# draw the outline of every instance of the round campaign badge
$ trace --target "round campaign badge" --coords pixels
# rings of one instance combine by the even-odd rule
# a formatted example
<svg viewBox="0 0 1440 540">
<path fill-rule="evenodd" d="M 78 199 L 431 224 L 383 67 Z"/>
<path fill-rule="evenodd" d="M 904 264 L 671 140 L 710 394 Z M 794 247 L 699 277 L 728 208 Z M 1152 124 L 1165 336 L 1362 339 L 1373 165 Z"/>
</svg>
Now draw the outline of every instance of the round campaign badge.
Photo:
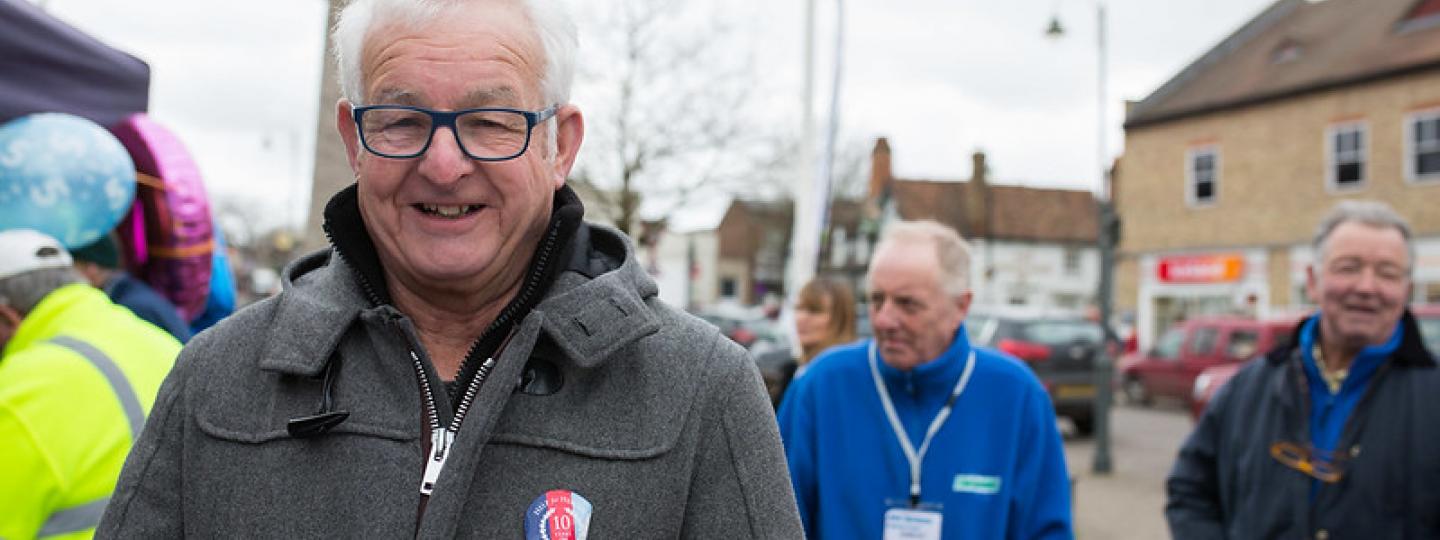
<svg viewBox="0 0 1440 540">
<path fill-rule="evenodd" d="M 550 490 L 536 498 L 528 508 L 525 515 L 525 539 L 530 540 L 585 540 L 588 536 L 589 523 L 593 508 L 590 502 L 575 492 L 568 490 Z"/>
</svg>

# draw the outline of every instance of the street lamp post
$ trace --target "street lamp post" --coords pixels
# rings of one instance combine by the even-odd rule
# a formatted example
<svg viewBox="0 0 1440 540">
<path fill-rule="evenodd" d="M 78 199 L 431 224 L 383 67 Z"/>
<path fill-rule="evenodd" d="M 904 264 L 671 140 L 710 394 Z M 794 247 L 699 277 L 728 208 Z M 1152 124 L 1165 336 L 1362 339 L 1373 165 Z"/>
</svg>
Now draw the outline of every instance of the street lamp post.
<svg viewBox="0 0 1440 540">
<path fill-rule="evenodd" d="M 1097 142 L 1098 162 L 1100 169 L 1100 190 L 1097 197 L 1098 246 L 1100 258 L 1100 272 L 1098 288 L 1099 322 L 1103 330 L 1104 344 L 1100 348 L 1095 369 L 1097 396 L 1095 403 L 1095 451 L 1091 469 L 1096 473 L 1106 474 L 1112 471 L 1110 440 L 1110 412 L 1113 399 L 1112 385 L 1114 366 L 1110 351 L 1119 342 L 1111 326 L 1115 250 L 1119 235 L 1119 223 L 1111 198 L 1111 182 L 1106 133 L 1107 69 L 1106 9 L 1103 1 L 1097 0 Z M 1057 17 L 1053 18 L 1046 32 L 1052 38 L 1063 37 L 1064 31 Z"/>
</svg>

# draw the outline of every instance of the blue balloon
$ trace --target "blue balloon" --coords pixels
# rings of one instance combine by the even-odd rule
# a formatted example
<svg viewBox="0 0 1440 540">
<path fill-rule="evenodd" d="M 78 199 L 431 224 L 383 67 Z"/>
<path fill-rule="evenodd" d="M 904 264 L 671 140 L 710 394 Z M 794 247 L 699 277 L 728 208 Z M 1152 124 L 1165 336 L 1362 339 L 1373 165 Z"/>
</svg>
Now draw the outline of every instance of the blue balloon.
<svg viewBox="0 0 1440 540">
<path fill-rule="evenodd" d="M 63 113 L 38 113 L 18 118 L 0 126 L 0 229 L 29 228 L 44 232 L 71 248 L 89 244 L 114 228 L 130 208 L 136 189 L 136 174 L 132 159 L 120 142 L 104 128 L 87 119 Z"/>
</svg>

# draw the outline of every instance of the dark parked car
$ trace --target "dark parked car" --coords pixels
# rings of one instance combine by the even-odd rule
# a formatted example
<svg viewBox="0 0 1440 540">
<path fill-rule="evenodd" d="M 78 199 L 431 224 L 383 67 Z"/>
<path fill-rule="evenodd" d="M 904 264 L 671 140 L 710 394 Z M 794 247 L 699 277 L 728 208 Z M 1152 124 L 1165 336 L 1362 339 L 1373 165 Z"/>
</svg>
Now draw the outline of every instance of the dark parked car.
<svg viewBox="0 0 1440 540">
<path fill-rule="evenodd" d="M 971 344 L 997 349 L 1022 360 L 1033 370 L 1048 392 L 1055 406 L 1057 415 L 1070 418 L 1079 433 L 1088 436 L 1094 429 L 1093 409 L 1096 392 L 1094 365 L 1103 340 L 1102 331 L 1098 324 L 1079 315 L 1058 314 L 1022 314 L 981 313 L 972 311 L 965 321 Z"/>
</svg>

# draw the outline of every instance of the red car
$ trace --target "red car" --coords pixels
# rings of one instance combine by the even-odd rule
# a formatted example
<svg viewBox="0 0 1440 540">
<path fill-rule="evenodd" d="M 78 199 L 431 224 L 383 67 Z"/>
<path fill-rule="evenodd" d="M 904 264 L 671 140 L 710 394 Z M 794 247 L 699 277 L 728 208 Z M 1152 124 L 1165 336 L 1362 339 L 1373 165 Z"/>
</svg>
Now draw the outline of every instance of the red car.
<svg viewBox="0 0 1440 540">
<path fill-rule="evenodd" d="M 1191 407 L 1192 417 L 1197 420 L 1217 391 L 1235 375 L 1244 364 L 1243 363 L 1217 366 L 1204 370 L 1195 380 L 1192 392 Z M 1417 305 L 1410 307 L 1417 320 L 1426 348 L 1433 354 L 1440 353 L 1440 304 L 1432 305 Z"/>
<path fill-rule="evenodd" d="M 1121 389 L 1129 402 L 1148 405 L 1157 397 L 1168 397 L 1189 401 L 1193 397 L 1196 378 L 1209 367 L 1241 363 L 1274 347 L 1288 338 L 1296 323 L 1295 319 L 1259 320 L 1236 316 L 1206 316 L 1188 320 L 1169 329 L 1150 350 L 1126 355 L 1118 365 L 1117 376 Z"/>
</svg>

